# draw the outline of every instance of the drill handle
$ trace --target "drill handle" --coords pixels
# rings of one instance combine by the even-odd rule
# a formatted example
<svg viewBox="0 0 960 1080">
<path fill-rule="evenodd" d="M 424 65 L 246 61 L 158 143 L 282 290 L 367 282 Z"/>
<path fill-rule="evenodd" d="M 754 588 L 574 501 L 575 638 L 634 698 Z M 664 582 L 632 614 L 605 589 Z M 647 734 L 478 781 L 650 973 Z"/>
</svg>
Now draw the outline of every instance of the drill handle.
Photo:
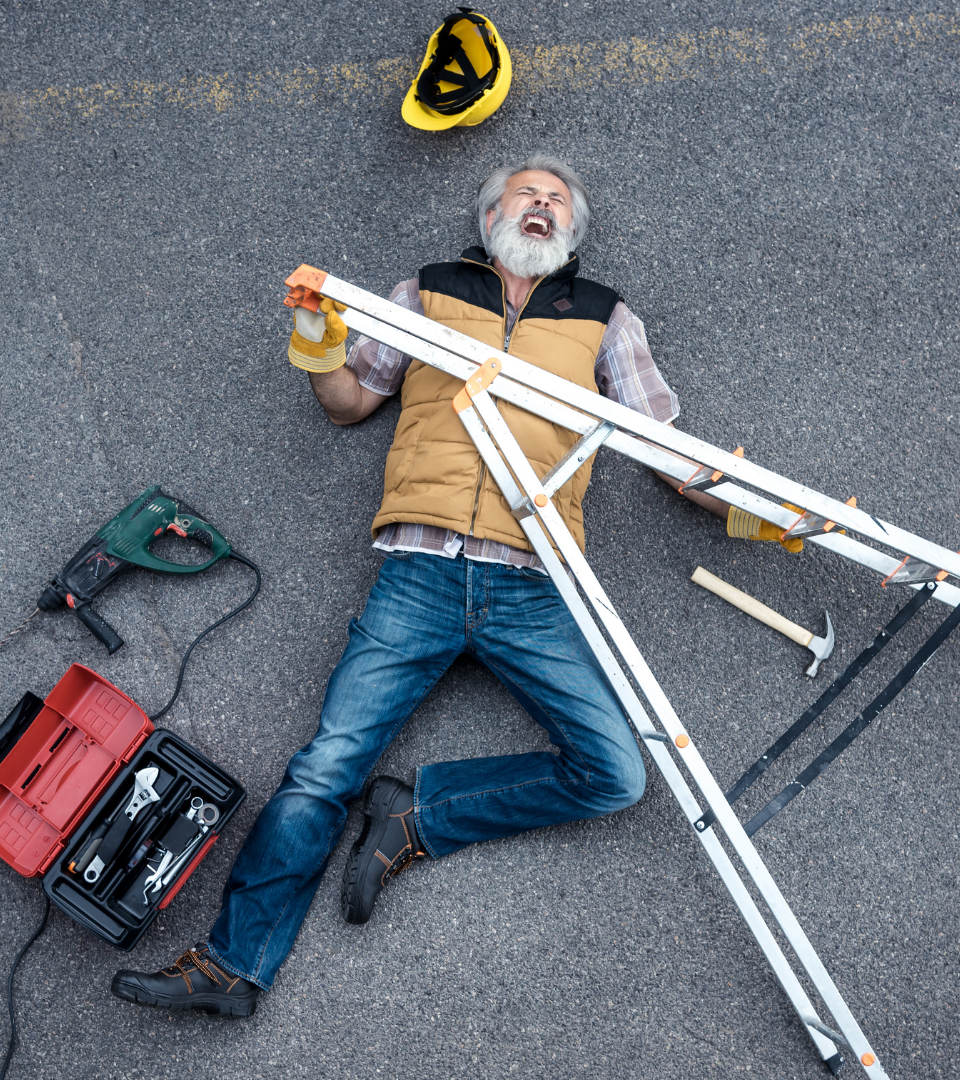
<svg viewBox="0 0 960 1080">
<path fill-rule="evenodd" d="M 111 538 L 106 551 L 111 555 L 118 556 L 142 568 L 170 573 L 189 574 L 203 571 L 231 553 L 231 546 L 215 528 L 185 502 L 167 495 L 157 486 L 145 492 L 114 521 L 122 524 Z M 169 530 L 179 536 L 196 540 L 211 550 L 211 559 L 199 564 L 180 564 L 154 555 L 150 549 L 153 542 Z M 141 504 L 129 520 L 125 517 L 137 503 Z"/>
<path fill-rule="evenodd" d="M 108 650 L 111 656 L 125 643 L 115 631 L 88 603 L 76 607 L 75 612 L 80 620 Z"/>
</svg>

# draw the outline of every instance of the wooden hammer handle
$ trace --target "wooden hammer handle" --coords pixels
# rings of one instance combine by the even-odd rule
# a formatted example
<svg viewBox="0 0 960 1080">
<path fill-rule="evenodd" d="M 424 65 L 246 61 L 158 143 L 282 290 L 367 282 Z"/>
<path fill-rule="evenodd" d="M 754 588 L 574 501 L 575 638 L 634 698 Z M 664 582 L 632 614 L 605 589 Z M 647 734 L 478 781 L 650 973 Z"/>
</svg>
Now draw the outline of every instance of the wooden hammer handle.
<svg viewBox="0 0 960 1080">
<path fill-rule="evenodd" d="M 698 566 L 692 576 L 691 580 L 724 599 L 734 606 L 781 633 L 802 646 L 807 647 L 815 636 L 802 627 L 790 621 L 757 600 Z"/>
</svg>

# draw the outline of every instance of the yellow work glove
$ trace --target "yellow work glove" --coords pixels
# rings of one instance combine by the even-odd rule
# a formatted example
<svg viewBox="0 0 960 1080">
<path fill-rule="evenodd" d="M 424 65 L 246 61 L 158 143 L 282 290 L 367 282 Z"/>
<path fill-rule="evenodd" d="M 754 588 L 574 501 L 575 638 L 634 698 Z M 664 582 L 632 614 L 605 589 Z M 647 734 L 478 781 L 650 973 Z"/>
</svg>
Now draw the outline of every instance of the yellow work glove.
<svg viewBox="0 0 960 1080">
<path fill-rule="evenodd" d="M 799 538 L 783 541 L 780 536 L 785 531 L 783 527 L 766 521 L 737 507 L 731 506 L 727 516 L 727 535 L 734 538 L 764 541 L 777 541 L 790 553 L 800 553 L 803 549 L 803 539 Z M 802 514 L 803 510 L 790 504 L 782 504 L 788 509 L 798 514 Z"/>
<path fill-rule="evenodd" d="M 321 299 L 319 313 L 314 313 L 301 306 L 294 308 L 294 326 L 288 350 L 288 358 L 293 365 L 309 372 L 320 373 L 330 372 L 342 366 L 346 361 L 345 341 L 349 330 L 336 312 L 345 310 L 345 306 L 325 297 Z"/>
</svg>

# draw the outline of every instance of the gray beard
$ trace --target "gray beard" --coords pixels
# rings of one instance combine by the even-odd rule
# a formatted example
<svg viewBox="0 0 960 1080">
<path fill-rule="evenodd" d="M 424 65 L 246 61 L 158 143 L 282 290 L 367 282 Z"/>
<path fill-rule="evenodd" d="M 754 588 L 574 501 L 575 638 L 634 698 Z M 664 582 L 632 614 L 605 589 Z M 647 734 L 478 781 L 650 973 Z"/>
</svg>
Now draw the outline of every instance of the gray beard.
<svg viewBox="0 0 960 1080">
<path fill-rule="evenodd" d="M 554 221 L 551 226 L 551 236 L 545 240 L 535 239 L 524 235 L 519 226 L 520 215 L 512 219 L 505 216 L 498 206 L 495 220 L 489 231 L 486 246 L 488 254 L 499 261 L 508 272 L 522 278 L 539 278 L 554 273 L 568 261 L 572 229 L 564 229 Z"/>
</svg>

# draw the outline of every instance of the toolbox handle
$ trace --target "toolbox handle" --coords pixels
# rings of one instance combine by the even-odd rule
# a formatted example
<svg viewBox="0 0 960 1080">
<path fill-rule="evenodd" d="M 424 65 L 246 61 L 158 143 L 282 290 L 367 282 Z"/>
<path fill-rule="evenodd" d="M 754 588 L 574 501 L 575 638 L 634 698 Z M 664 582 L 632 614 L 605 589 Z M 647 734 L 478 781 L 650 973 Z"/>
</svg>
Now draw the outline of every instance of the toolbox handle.
<svg viewBox="0 0 960 1080">
<path fill-rule="evenodd" d="M 172 889 L 157 906 L 157 911 L 164 910 L 171 902 L 180 890 L 185 882 L 219 837 L 220 833 L 214 833 L 202 846 L 195 857 L 189 864 Z"/>
</svg>

